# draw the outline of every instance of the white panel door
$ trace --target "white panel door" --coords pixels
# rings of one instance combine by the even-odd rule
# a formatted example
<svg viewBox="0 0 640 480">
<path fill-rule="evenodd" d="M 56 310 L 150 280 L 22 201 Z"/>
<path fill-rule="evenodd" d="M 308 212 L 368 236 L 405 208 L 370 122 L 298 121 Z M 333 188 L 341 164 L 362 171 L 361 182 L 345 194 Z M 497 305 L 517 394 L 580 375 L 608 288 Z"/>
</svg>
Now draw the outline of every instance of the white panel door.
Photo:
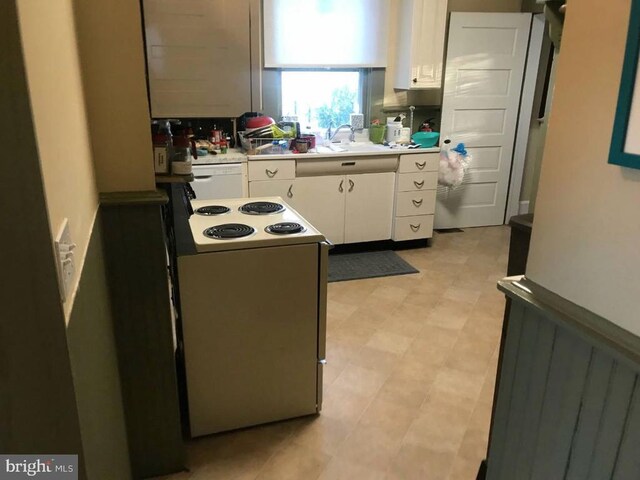
<svg viewBox="0 0 640 480">
<path fill-rule="evenodd" d="M 391 239 L 391 235 L 393 215 L 393 204 L 395 177 L 395 172 L 379 173 L 347 175 L 345 184 L 346 192 L 345 243 L 351 243 Z"/>
<path fill-rule="evenodd" d="M 286 201 L 292 205 L 297 211 L 330 241 L 335 244 L 344 244 L 345 200 L 346 179 L 344 175 L 332 175 L 330 176 L 306 177 L 296 178 L 290 196 L 286 196 Z"/>
<path fill-rule="evenodd" d="M 453 228 L 502 224 L 504 220 L 516 126 L 532 15 L 528 13 L 451 13 L 441 124 L 441 139 L 451 139 L 451 147 L 462 141 L 473 158 L 461 187 L 450 190 L 439 186 L 435 217 L 435 228 Z"/>
</svg>

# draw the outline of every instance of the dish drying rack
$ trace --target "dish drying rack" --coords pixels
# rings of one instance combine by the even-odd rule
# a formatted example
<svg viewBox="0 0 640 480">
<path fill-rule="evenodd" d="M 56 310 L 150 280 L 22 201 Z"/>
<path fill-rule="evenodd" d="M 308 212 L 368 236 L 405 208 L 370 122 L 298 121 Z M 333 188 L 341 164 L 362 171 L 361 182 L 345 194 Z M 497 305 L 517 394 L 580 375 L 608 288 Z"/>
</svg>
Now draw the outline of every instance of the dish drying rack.
<svg viewBox="0 0 640 480">
<path fill-rule="evenodd" d="M 245 136 L 245 132 L 239 131 L 238 135 L 240 139 L 241 145 L 248 155 L 273 154 L 284 154 L 289 152 L 293 138 L 248 138 Z"/>
</svg>

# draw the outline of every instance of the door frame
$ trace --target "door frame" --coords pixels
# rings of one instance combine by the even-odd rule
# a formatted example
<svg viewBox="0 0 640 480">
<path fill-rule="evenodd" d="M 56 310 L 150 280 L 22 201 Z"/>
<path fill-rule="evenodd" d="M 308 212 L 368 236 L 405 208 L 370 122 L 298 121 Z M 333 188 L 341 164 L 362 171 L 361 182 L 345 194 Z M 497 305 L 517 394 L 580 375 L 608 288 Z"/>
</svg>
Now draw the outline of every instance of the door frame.
<svg viewBox="0 0 640 480">
<path fill-rule="evenodd" d="M 533 109 L 537 83 L 538 72 L 542 56 L 546 23 L 544 14 L 535 14 L 532 18 L 523 82 L 520 99 L 520 104 L 517 125 L 515 135 L 510 177 L 504 219 L 503 223 L 507 224 L 511 217 L 520 214 L 520 196 L 522 188 Z"/>
</svg>

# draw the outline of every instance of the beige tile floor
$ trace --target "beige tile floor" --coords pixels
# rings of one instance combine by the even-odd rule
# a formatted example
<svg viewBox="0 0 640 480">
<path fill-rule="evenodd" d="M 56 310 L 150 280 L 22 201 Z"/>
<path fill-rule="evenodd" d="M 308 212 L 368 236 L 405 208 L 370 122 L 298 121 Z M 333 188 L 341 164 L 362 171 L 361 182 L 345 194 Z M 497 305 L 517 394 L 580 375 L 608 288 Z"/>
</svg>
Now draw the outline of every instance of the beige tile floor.
<svg viewBox="0 0 640 480">
<path fill-rule="evenodd" d="M 383 480 L 474 480 L 481 460 L 485 457 L 504 303 L 504 298 L 496 289 L 496 283 L 506 272 L 509 231 L 507 227 L 488 227 L 435 236 L 432 247 L 399 252 L 404 259 L 420 270 L 419 274 L 329 284 L 327 350 L 323 409 L 321 415 L 207 437 L 190 442 L 187 448 L 189 471 L 163 478 L 173 480 L 223 479 L 228 480 Z"/>
</svg>

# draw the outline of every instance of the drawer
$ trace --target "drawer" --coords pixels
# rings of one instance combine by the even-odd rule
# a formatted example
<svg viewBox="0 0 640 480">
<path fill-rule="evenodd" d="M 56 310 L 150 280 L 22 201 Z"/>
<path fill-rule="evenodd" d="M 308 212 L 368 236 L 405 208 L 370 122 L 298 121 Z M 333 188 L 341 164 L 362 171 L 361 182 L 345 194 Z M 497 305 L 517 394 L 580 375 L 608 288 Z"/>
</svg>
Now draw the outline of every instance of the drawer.
<svg viewBox="0 0 640 480">
<path fill-rule="evenodd" d="M 439 153 L 426 153 L 422 154 L 408 154 L 400 156 L 400 162 L 398 171 L 401 173 L 406 173 L 428 171 L 433 171 L 437 172 L 439 168 Z"/>
<path fill-rule="evenodd" d="M 419 172 L 417 173 L 399 173 L 398 176 L 397 191 L 400 192 L 427 190 L 434 190 L 437 188 L 438 172 Z"/>
<path fill-rule="evenodd" d="M 396 196 L 396 203 L 395 216 L 400 217 L 429 214 L 433 214 L 435 210 L 436 190 L 431 190 L 427 191 L 399 192 Z"/>
<path fill-rule="evenodd" d="M 352 157 L 343 156 L 333 159 L 328 158 L 312 159 L 305 158 L 297 160 L 296 172 L 299 177 L 334 175 L 372 173 L 395 172 L 398 166 L 398 156 L 354 156 Z"/>
<path fill-rule="evenodd" d="M 255 160 L 253 161 L 249 161 L 248 170 L 249 181 L 289 179 L 295 179 L 295 160 Z"/>
<path fill-rule="evenodd" d="M 419 215 L 421 216 L 399 217 L 394 218 L 394 229 L 392 239 L 395 241 L 399 241 L 420 239 L 431 238 L 433 233 L 433 215 Z"/>
</svg>

